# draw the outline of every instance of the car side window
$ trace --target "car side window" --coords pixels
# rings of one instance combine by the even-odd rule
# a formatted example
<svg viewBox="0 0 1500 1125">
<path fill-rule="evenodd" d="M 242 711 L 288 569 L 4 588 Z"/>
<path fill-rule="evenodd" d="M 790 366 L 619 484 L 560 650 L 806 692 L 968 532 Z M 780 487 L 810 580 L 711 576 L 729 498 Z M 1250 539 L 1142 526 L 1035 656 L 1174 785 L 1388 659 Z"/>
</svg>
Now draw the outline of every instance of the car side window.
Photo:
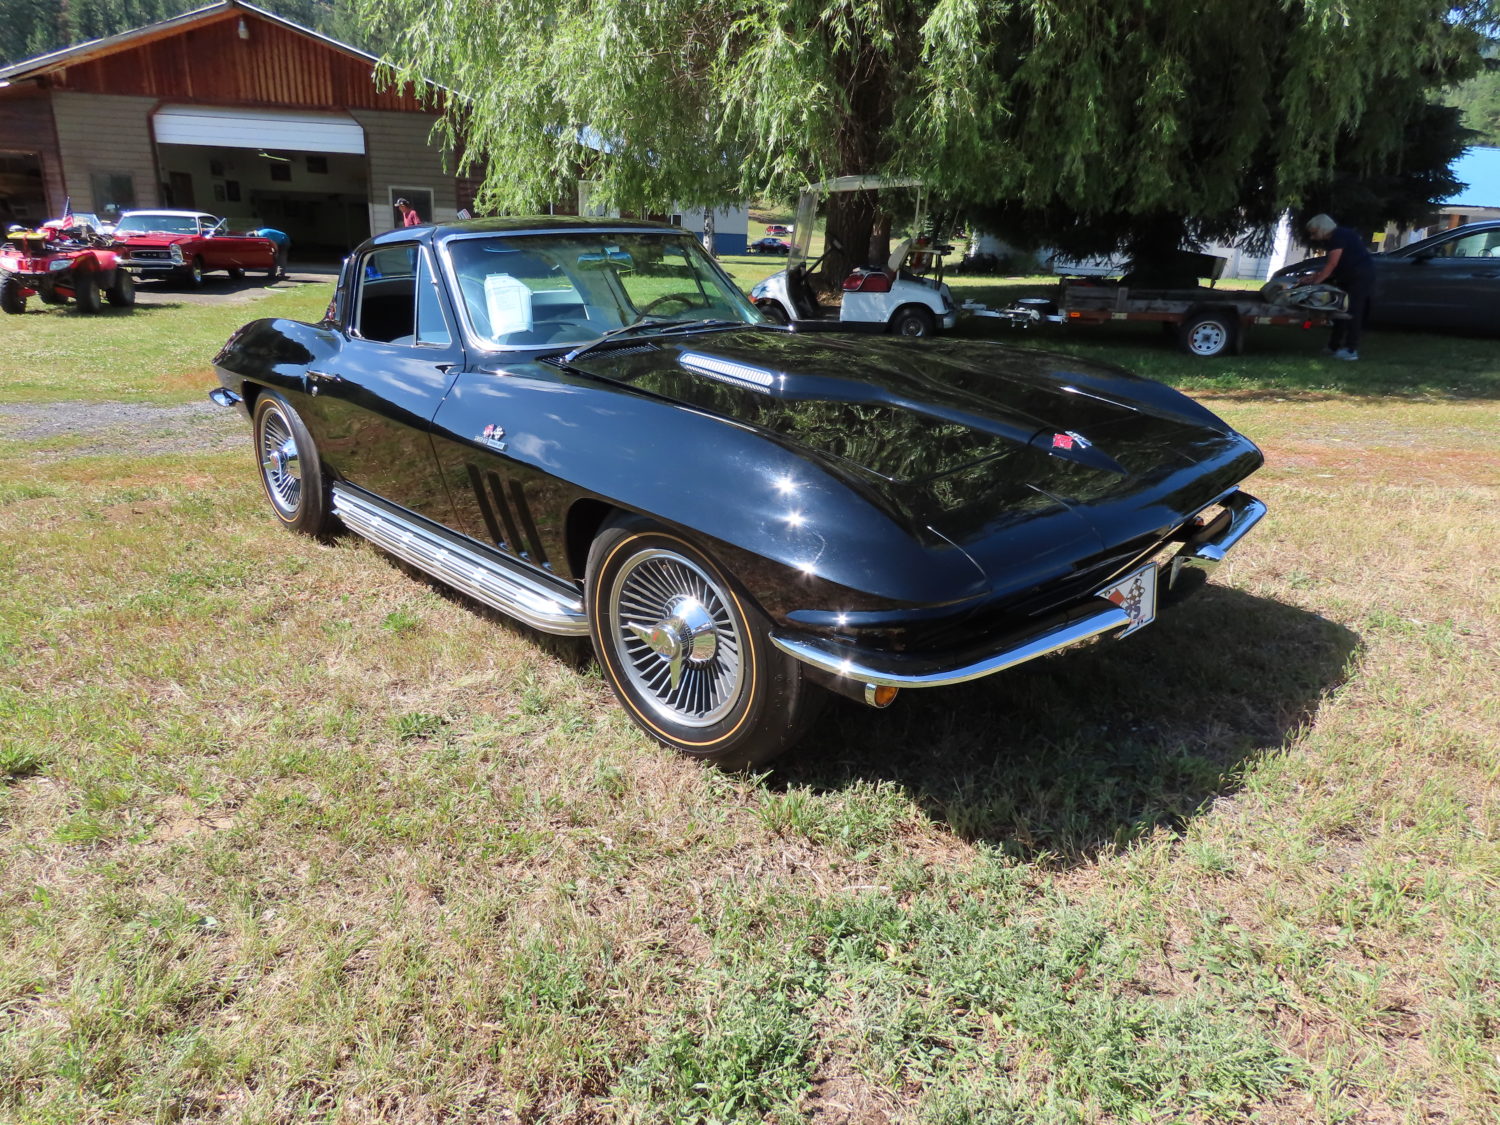
<svg viewBox="0 0 1500 1125">
<path fill-rule="evenodd" d="M 1466 258 L 1498 256 L 1494 253 L 1500 246 L 1500 232 L 1490 231 L 1481 231 L 1451 241 L 1438 248 L 1436 256 Z"/>
<path fill-rule="evenodd" d="M 445 346 L 451 343 L 452 337 L 445 318 L 435 276 L 426 253 L 419 253 L 416 277 L 416 311 L 415 344 L 431 346 Z"/>
<path fill-rule="evenodd" d="M 415 323 L 417 245 L 413 242 L 378 248 L 364 256 L 359 271 L 359 292 L 352 329 L 355 335 L 376 342 L 414 343 Z"/>
</svg>

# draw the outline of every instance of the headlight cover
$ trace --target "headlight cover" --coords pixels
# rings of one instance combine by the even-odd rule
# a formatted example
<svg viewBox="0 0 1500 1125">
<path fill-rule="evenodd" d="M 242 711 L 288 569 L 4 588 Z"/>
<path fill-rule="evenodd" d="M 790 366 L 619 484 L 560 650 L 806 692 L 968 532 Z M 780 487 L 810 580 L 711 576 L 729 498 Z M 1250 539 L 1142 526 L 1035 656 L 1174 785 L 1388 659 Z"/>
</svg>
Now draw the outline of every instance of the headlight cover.
<svg viewBox="0 0 1500 1125">
<path fill-rule="evenodd" d="M 184 263 L 184 257 L 180 244 L 173 243 L 169 249 L 169 253 L 171 260 L 175 263 L 180 264 Z"/>
<path fill-rule="evenodd" d="M 71 259 L 64 259 L 52 260 L 48 266 L 49 272 L 53 272 L 66 269 L 73 264 Z"/>
</svg>

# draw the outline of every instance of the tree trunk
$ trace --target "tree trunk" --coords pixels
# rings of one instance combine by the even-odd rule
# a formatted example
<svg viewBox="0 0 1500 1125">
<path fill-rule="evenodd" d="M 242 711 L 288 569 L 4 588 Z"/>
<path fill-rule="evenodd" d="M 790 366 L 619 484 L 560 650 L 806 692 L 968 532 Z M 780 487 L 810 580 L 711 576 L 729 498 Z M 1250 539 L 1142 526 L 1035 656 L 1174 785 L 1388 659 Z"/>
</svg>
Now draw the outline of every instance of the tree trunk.
<svg viewBox="0 0 1500 1125">
<path fill-rule="evenodd" d="M 872 191 L 834 193 L 828 197 L 824 261 L 819 275 L 828 284 L 837 288 L 854 267 L 866 265 L 876 218 L 876 193 Z"/>
<path fill-rule="evenodd" d="M 888 210 L 882 210 L 877 213 L 868 245 L 868 264 L 883 264 L 888 262 L 891 254 L 891 241 L 892 217 Z"/>
<path fill-rule="evenodd" d="M 705 251 L 710 257 L 716 258 L 715 241 L 715 210 L 711 207 L 707 207 L 704 213 L 704 229 L 702 237 L 702 244 Z"/>
</svg>

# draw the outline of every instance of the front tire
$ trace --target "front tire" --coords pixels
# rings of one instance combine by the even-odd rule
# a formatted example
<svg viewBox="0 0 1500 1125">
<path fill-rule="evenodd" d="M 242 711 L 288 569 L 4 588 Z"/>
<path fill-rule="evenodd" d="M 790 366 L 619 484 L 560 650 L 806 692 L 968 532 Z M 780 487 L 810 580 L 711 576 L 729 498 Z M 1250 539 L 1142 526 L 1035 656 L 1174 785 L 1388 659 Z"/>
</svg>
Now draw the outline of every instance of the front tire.
<svg viewBox="0 0 1500 1125">
<path fill-rule="evenodd" d="M 13 275 L 5 274 L 0 276 L 0 311 L 10 315 L 17 315 L 24 314 L 26 310 L 26 299 L 22 294 L 20 280 Z"/>
<path fill-rule="evenodd" d="M 329 534 L 334 525 L 329 492 L 315 444 L 297 412 L 280 394 L 267 391 L 257 400 L 253 415 L 253 437 L 261 482 L 275 514 L 282 524 L 290 530 L 314 536 Z"/>
<path fill-rule="evenodd" d="M 606 525 L 591 547 L 586 574 L 586 596 L 592 641 L 600 664 L 630 718 L 655 739 L 685 754 L 726 769 L 744 769 L 766 762 L 791 746 L 815 713 L 823 693 L 806 681 L 798 664 L 769 643 L 767 622 L 724 571 L 680 536 L 649 520 L 624 516 Z"/>
<path fill-rule="evenodd" d="M 757 308 L 770 323 L 781 326 L 786 326 L 790 324 L 790 318 L 785 310 L 777 301 L 765 300 L 757 303 Z"/>
<path fill-rule="evenodd" d="M 181 283 L 193 289 L 201 288 L 204 283 L 205 273 L 202 258 L 194 257 L 188 264 L 181 268 L 178 275 Z"/>
<path fill-rule="evenodd" d="M 79 312 L 87 314 L 95 314 L 101 311 L 102 305 L 97 276 L 91 273 L 78 275 L 74 281 L 74 299 Z"/>
</svg>

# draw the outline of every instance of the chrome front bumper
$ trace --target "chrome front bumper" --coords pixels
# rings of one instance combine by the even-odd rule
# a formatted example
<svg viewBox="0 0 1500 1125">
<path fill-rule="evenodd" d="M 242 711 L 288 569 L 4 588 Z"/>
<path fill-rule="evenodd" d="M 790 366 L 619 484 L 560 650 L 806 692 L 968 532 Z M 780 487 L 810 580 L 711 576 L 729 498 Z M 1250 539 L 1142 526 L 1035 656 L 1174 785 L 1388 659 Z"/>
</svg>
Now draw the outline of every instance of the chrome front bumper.
<svg viewBox="0 0 1500 1125">
<path fill-rule="evenodd" d="M 1127 628 L 1132 620 L 1124 610 L 1101 599 L 1094 607 L 1077 608 L 1066 619 L 1049 621 L 1028 632 L 1008 635 L 972 649 L 937 654 L 889 652 L 847 646 L 824 638 L 773 630 L 770 638 L 775 647 L 819 671 L 868 685 L 904 688 L 947 686 L 985 677 L 1102 635 Z M 1265 504 L 1238 490 L 1220 501 L 1226 513 L 1205 529 L 1204 538 L 1190 541 L 1165 565 L 1158 579 L 1169 590 L 1185 567 L 1211 571 L 1266 513 Z"/>
</svg>

